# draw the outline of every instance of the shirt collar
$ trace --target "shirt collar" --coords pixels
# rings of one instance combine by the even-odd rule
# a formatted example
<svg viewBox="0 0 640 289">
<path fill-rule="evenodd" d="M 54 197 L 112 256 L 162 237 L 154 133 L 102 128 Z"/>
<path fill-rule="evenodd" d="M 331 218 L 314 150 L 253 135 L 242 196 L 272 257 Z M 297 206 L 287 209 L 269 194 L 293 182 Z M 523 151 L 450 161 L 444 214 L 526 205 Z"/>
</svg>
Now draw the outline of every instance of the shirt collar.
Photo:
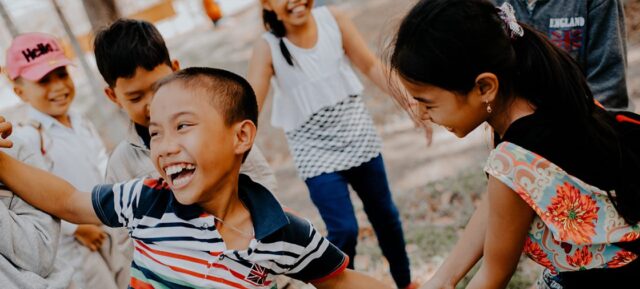
<svg viewBox="0 0 640 289">
<path fill-rule="evenodd" d="M 289 224 L 289 220 L 284 211 L 281 205 L 268 189 L 253 181 L 246 174 L 240 174 L 238 190 L 239 197 L 246 207 L 250 214 L 253 225 L 256 240 L 261 240 L 269 236 L 283 227 Z M 196 218 L 201 215 L 204 211 L 201 207 L 190 205 L 182 205 L 172 196 L 172 202 L 168 206 L 173 206 L 176 214 L 184 219 L 191 219 Z"/>
<path fill-rule="evenodd" d="M 246 174 L 240 174 L 238 191 L 240 200 L 244 203 L 251 215 L 256 239 L 260 240 L 272 234 L 283 227 L 289 224 L 289 220 L 284 211 L 281 205 L 268 189 L 253 181 Z"/>
<path fill-rule="evenodd" d="M 143 138 L 138 132 L 139 126 L 133 122 L 131 122 L 130 125 L 127 135 L 127 141 L 132 145 L 147 151 L 150 149 L 146 146 L 143 140 Z"/>
<path fill-rule="evenodd" d="M 27 106 L 27 112 L 29 119 L 37 121 L 42 127 L 45 130 L 49 129 L 55 125 L 59 126 L 66 129 L 74 129 L 77 122 L 75 114 L 68 112 L 69 118 L 73 128 L 69 128 L 60 123 L 60 122 L 51 116 L 44 113 L 36 109 L 29 105 Z"/>
</svg>

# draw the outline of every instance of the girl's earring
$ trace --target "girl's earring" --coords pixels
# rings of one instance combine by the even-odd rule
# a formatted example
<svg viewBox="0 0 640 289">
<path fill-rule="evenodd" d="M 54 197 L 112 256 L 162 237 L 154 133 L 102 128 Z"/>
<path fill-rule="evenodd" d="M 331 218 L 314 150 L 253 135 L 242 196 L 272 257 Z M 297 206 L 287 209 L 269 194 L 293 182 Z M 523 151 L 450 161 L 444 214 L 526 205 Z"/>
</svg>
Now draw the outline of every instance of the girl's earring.
<svg viewBox="0 0 640 289">
<path fill-rule="evenodd" d="M 487 100 L 486 102 L 487 106 L 486 109 L 487 113 L 491 114 L 492 113 L 492 109 L 490 104 Z"/>
</svg>

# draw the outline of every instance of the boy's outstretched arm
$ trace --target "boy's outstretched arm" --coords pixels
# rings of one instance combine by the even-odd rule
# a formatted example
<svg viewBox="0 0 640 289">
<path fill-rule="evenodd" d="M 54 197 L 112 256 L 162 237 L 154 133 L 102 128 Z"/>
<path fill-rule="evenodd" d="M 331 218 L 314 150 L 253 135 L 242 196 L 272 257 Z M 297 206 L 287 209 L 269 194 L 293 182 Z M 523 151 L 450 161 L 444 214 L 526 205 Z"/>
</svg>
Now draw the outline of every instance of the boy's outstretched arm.
<svg viewBox="0 0 640 289">
<path fill-rule="evenodd" d="M 311 282 L 315 287 L 319 289 L 336 289 L 340 288 L 359 289 L 387 289 L 392 287 L 388 286 L 377 280 L 364 274 L 351 270 L 346 269 L 341 273 L 335 276 L 323 281 L 319 282 Z"/>
<path fill-rule="evenodd" d="M 91 200 L 91 194 L 77 191 L 73 186 L 64 180 L 52 174 L 20 162 L 3 152 L 0 152 L 0 181 L 8 187 L 15 193 L 28 203 L 39 209 L 71 223 L 92 224 L 102 224 L 95 212 Z"/>
</svg>

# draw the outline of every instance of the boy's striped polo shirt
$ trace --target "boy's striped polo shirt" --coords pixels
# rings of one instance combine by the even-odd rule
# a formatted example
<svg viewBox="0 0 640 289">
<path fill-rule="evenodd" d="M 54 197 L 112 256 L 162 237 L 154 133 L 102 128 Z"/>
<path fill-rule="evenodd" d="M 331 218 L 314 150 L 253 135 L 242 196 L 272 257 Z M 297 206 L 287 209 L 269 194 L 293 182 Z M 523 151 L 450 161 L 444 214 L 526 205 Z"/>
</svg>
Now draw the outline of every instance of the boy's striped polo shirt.
<svg viewBox="0 0 640 289">
<path fill-rule="evenodd" d="M 134 244 L 134 256 L 132 264 L 130 288 L 234 288 L 261 289 L 274 287 L 274 276 L 283 274 L 305 282 L 320 280 L 331 277 L 343 271 L 348 263 L 348 257 L 317 232 L 309 222 L 284 211 L 278 202 L 269 191 L 241 173 L 239 180 L 238 195 L 251 214 L 255 235 L 246 250 L 228 250 L 216 228 L 214 217 L 196 205 L 181 205 L 163 179 L 139 179 L 113 185 L 96 186 L 91 194 L 95 212 L 105 225 L 113 227 L 127 227 Z"/>
</svg>

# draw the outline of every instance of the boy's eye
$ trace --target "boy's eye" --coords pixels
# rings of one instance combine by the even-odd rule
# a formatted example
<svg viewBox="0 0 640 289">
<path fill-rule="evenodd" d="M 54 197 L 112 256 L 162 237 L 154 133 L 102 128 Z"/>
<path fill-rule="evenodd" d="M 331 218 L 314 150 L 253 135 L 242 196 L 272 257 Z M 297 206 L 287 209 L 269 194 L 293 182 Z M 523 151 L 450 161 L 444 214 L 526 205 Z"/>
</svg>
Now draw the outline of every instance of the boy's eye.
<svg viewBox="0 0 640 289">
<path fill-rule="evenodd" d="M 188 127 L 192 125 L 185 123 L 180 123 L 179 125 L 178 123 L 177 130 L 180 130 Z"/>
<path fill-rule="evenodd" d="M 135 97 L 128 100 L 131 101 L 129 102 L 136 103 L 140 101 L 142 97 L 141 96 L 137 96 L 139 97 Z"/>
<path fill-rule="evenodd" d="M 158 135 L 159 134 L 155 131 L 151 131 L 149 134 L 151 138 L 152 138 Z"/>
</svg>

